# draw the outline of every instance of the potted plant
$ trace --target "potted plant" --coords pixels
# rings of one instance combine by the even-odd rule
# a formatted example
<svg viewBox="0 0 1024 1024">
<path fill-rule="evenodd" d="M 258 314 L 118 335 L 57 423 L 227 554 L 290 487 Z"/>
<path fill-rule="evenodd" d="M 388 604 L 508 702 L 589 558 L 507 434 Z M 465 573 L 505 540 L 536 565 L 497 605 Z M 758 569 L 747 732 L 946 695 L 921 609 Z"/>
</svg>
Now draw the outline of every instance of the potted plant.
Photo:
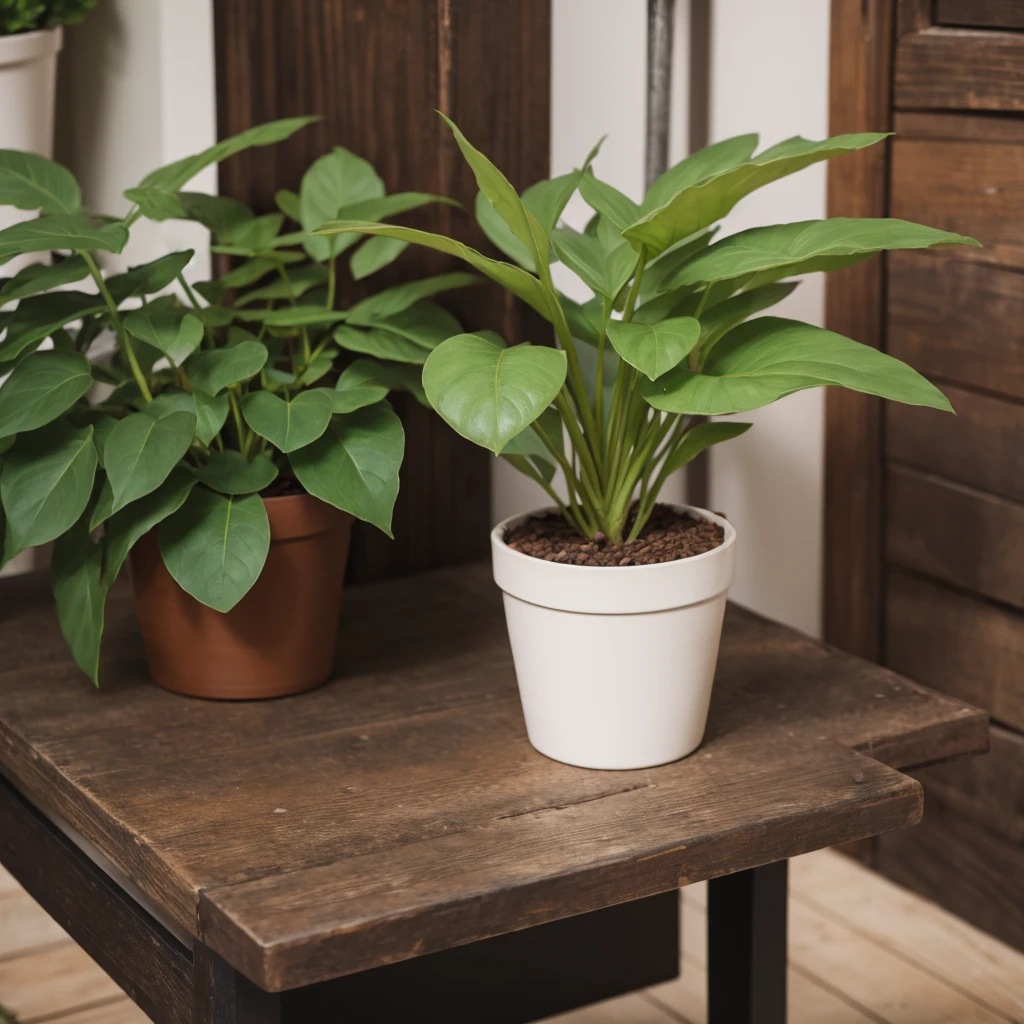
<svg viewBox="0 0 1024 1024">
<path fill-rule="evenodd" d="M 325 237 L 352 232 L 425 245 L 459 257 L 515 293 L 552 324 L 556 347 L 506 343 L 488 331 L 454 336 L 435 348 L 424 365 L 423 380 L 429 402 L 457 432 L 507 459 L 546 490 L 556 508 L 499 523 L 491 535 L 495 578 L 502 591 L 529 739 L 538 750 L 558 760 L 593 768 L 640 768 L 679 759 L 697 747 L 704 731 L 727 590 L 733 578 L 736 531 L 724 518 L 701 509 L 658 506 L 658 495 L 668 476 L 706 448 L 746 431 L 747 423 L 702 419 L 742 413 L 807 387 L 840 386 L 907 403 L 951 410 L 945 396 L 915 371 L 884 353 L 809 324 L 773 317 L 749 318 L 782 300 L 795 286 L 792 276 L 847 266 L 882 250 L 977 243 L 965 237 L 894 219 L 836 219 L 762 227 L 715 240 L 716 223 L 751 191 L 814 163 L 880 142 L 883 134 L 845 135 L 819 142 L 794 137 L 755 155 L 757 135 L 730 138 L 693 154 L 658 177 L 639 205 L 594 175 L 588 160 L 575 172 L 536 184 L 519 196 L 499 170 L 448 121 L 480 187 L 476 214 L 489 239 L 514 262 L 499 262 L 446 237 L 386 224 L 341 220 L 318 229 Z M 581 306 L 553 286 L 549 265 L 559 259 L 595 293 Z M 559 225 L 560 214 L 577 188 L 595 213 L 582 233 Z M 553 484 L 561 470 L 563 494 Z"/>
<path fill-rule="evenodd" d="M 470 273 L 446 274 L 385 289 L 343 310 L 337 307 L 338 260 L 351 241 L 313 237 L 309 229 L 339 211 L 384 218 L 437 199 L 419 192 L 388 195 L 370 163 L 339 147 L 307 170 L 298 193 L 279 192 L 280 212 L 259 216 L 235 200 L 182 190 L 201 168 L 245 149 L 284 140 L 312 119 L 294 118 L 256 127 L 152 173 L 125 194 L 134 205 L 123 219 L 94 216 L 82 207 L 79 187 L 66 168 L 31 153 L 0 153 L 0 197 L 21 209 L 42 209 L 40 217 L 0 232 L 0 262 L 24 252 L 59 250 L 68 254 L 51 265 L 31 265 L 1 284 L 0 303 L 18 302 L 3 317 L 0 370 L 11 374 L 0 389 L 0 522 L 4 561 L 28 546 L 54 541 L 52 578 L 60 624 L 76 662 L 97 680 L 105 596 L 130 554 L 141 627 L 153 678 L 169 689 L 198 696 L 236 698 L 275 696 L 317 686 L 330 672 L 351 520 L 359 517 L 389 534 L 405 440 L 401 424 L 385 398 L 391 388 L 405 388 L 422 399 L 418 368 L 434 345 L 461 330 L 457 321 L 429 296 L 477 281 Z M 241 261 L 218 279 L 190 285 L 183 274 L 194 252 L 175 252 L 106 279 L 98 266 L 103 254 L 122 250 L 133 224 L 141 217 L 194 219 L 212 229 L 215 250 Z M 404 246 L 370 240 L 348 254 L 352 276 L 363 278 L 394 260 Z"/>
</svg>

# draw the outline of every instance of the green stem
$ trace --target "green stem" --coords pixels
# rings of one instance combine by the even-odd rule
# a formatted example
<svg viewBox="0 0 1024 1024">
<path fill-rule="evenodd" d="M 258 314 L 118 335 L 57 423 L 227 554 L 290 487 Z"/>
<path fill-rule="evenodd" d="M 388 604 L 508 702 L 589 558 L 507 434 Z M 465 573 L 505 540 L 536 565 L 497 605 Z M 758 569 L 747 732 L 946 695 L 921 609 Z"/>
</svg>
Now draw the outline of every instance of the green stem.
<svg viewBox="0 0 1024 1024">
<path fill-rule="evenodd" d="M 603 300 L 602 313 L 602 327 L 598 342 L 597 354 L 595 390 L 595 417 L 601 441 L 601 453 L 602 459 L 606 454 L 607 445 L 604 429 L 603 402 L 604 380 L 604 365 L 607 336 L 607 326 L 610 319 L 613 302 L 607 297 Z"/>
<path fill-rule="evenodd" d="M 336 289 L 336 265 L 335 263 L 336 257 L 331 256 L 328 262 L 328 280 L 326 301 L 325 305 L 328 310 L 333 309 L 334 305 Z"/>
<path fill-rule="evenodd" d="M 183 288 L 193 308 L 197 310 L 202 309 L 193 290 L 186 280 L 182 271 L 178 273 L 177 279 Z"/>
<path fill-rule="evenodd" d="M 229 403 L 234 423 L 238 437 L 240 453 L 248 460 L 249 439 L 247 428 L 246 428 L 239 403 L 233 385 L 228 390 Z"/>
<path fill-rule="evenodd" d="M 688 367 L 691 372 L 698 372 L 700 365 L 700 346 L 698 342 L 690 352 L 688 358 Z M 711 290 L 712 285 L 710 282 L 705 288 L 694 314 L 694 319 L 698 320 L 703 312 Z"/>
<path fill-rule="evenodd" d="M 125 329 L 117 306 L 96 263 L 89 252 L 81 250 L 77 251 L 82 257 L 108 308 L 118 341 L 127 358 L 133 377 L 146 403 L 152 402 L 153 397 Z"/>
</svg>

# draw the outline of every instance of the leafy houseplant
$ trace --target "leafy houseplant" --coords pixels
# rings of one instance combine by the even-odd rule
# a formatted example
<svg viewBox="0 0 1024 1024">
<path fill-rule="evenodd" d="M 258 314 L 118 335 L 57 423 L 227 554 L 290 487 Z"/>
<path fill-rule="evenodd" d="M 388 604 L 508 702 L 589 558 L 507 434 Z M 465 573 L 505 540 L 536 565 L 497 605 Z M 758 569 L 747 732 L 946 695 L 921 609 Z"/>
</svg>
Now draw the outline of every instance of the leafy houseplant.
<svg viewBox="0 0 1024 1024">
<path fill-rule="evenodd" d="M 0 35 L 9 35 L 27 32 L 52 29 L 67 24 L 79 23 L 96 5 L 97 0 L 0 0 Z"/>
<path fill-rule="evenodd" d="M 568 523 L 585 538 L 615 545 L 640 539 L 667 477 L 705 448 L 743 433 L 749 424 L 697 419 L 743 413 L 806 387 L 841 386 L 903 402 L 950 410 L 946 397 L 913 369 L 880 351 L 806 323 L 773 317 L 751 319 L 791 293 L 798 275 L 848 266 L 883 250 L 977 243 L 958 235 L 898 220 L 836 219 L 762 227 L 716 240 L 716 223 L 750 192 L 812 164 L 881 142 L 883 134 L 843 135 L 819 143 L 795 137 L 756 154 L 757 135 L 739 136 L 705 148 L 664 172 L 639 204 L 593 175 L 590 164 L 517 194 L 501 172 L 448 121 L 479 186 L 476 215 L 487 236 L 512 262 L 496 261 L 452 239 L 393 225 L 343 219 L 318 229 L 325 236 L 351 232 L 416 243 L 458 256 L 520 297 L 551 323 L 557 347 L 506 344 L 493 334 L 458 334 L 437 347 L 425 363 L 423 381 L 430 403 L 456 431 L 509 461 L 544 487 Z M 503 591 L 531 739 L 540 749 L 564 760 L 604 767 L 632 767 L 674 759 L 694 749 L 702 733 L 726 590 L 731 580 L 733 528 L 721 521 L 726 543 L 698 558 L 625 569 L 547 563 L 510 550 L 503 540 L 506 523 L 494 531 L 495 572 Z M 663 622 L 676 633 L 676 645 L 649 637 L 646 668 L 641 643 L 629 642 L 630 625 L 642 634 L 644 613 L 672 609 Z M 578 305 L 555 289 L 549 267 L 559 260 L 593 291 L 593 299 Z M 578 189 L 594 214 L 583 233 L 558 224 L 567 202 Z M 556 724 L 541 719 L 570 716 L 584 701 L 592 714 Z M 650 685 L 645 713 L 636 712 L 639 679 Z M 552 484 L 557 468 L 565 479 L 564 499 Z M 593 630 L 571 637 L 585 619 Z M 586 661 L 565 661 L 556 647 Z M 593 709 L 603 699 L 604 717 Z"/>
<path fill-rule="evenodd" d="M 282 649 L 274 685 L 287 688 L 321 682 L 330 666 L 350 516 L 369 521 L 389 535 L 404 444 L 402 425 L 385 398 L 393 387 L 419 392 L 419 367 L 433 346 L 460 330 L 459 323 L 428 296 L 475 281 L 469 273 L 449 274 L 388 288 L 344 310 L 336 308 L 339 258 L 349 242 L 313 237 L 308 230 L 339 210 L 382 218 L 436 199 L 418 192 L 389 195 L 370 164 L 340 147 L 314 162 L 297 193 L 279 192 L 281 212 L 258 216 L 237 200 L 182 190 L 201 168 L 251 147 L 283 141 L 312 119 L 295 118 L 256 127 L 152 173 L 126 194 L 134 206 L 123 219 L 94 216 L 82 207 L 79 186 L 66 168 L 33 154 L 0 150 L 0 201 L 42 215 L 0 232 L 0 262 L 29 251 L 68 253 L 51 265 L 32 265 L 2 283 L 0 303 L 18 305 L 0 315 L 7 332 L 0 344 L 0 372 L 11 371 L 0 391 L 0 521 L 4 561 L 26 547 L 54 541 L 52 576 L 60 624 L 76 662 L 96 681 L 106 595 L 133 547 L 146 564 L 136 563 L 136 592 L 153 675 L 174 689 L 249 676 L 255 668 L 219 664 L 210 636 L 218 630 L 237 638 L 220 644 L 266 663 L 268 642 Z M 120 253 L 139 217 L 192 219 L 211 229 L 216 250 L 242 261 L 219 279 L 189 286 L 183 274 L 194 252 L 178 252 L 104 278 L 99 254 Z M 303 669 L 305 656 L 281 638 L 305 639 L 306 623 L 283 619 L 282 604 L 300 606 L 304 580 L 291 578 L 277 539 L 328 537 L 335 559 L 307 559 L 327 604 L 315 667 Z M 354 277 L 366 277 L 396 259 L 403 246 L 370 242 L 356 248 L 347 261 Z M 206 631 L 190 638 L 168 625 L 176 614 Z M 276 582 L 239 608 L 266 568 Z"/>
</svg>

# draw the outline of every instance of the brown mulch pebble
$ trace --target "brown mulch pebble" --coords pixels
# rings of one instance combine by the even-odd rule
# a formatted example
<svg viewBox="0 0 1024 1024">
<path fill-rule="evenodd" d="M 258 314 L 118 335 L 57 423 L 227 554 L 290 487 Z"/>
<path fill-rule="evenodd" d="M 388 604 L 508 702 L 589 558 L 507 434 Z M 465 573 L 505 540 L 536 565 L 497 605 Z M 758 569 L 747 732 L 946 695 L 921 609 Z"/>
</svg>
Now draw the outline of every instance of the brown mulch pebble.
<svg viewBox="0 0 1024 1024">
<path fill-rule="evenodd" d="M 506 532 L 504 539 L 509 548 L 534 557 L 564 564 L 595 566 L 624 566 L 656 564 L 685 558 L 712 550 L 724 541 L 724 530 L 715 523 L 679 513 L 663 505 L 657 505 L 639 537 L 634 541 L 618 545 L 609 544 L 601 533 L 593 541 L 582 536 L 558 514 L 532 518 Z"/>
</svg>

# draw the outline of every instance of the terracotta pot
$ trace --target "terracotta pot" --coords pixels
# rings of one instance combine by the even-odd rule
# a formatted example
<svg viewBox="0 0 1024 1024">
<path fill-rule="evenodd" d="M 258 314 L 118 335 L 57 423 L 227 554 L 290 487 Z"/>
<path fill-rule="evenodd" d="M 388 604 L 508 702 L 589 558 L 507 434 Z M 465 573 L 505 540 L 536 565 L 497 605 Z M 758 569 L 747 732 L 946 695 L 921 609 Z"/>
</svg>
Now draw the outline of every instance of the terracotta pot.
<svg viewBox="0 0 1024 1024">
<path fill-rule="evenodd" d="M 139 540 L 131 554 L 132 576 L 138 616 L 153 680 L 167 689 L 185 695 L 212 699 L 239 700 L 279 697 L 312 689 L 328 680 L 332 666 L 352 517 L 306 494 L 265 499 L 272 538 L 266 564 L 257 582 L 232 610 L 224 614 L 202 605 L 177 585 L 160 558 L 156 529 Z"/>
</svg>

